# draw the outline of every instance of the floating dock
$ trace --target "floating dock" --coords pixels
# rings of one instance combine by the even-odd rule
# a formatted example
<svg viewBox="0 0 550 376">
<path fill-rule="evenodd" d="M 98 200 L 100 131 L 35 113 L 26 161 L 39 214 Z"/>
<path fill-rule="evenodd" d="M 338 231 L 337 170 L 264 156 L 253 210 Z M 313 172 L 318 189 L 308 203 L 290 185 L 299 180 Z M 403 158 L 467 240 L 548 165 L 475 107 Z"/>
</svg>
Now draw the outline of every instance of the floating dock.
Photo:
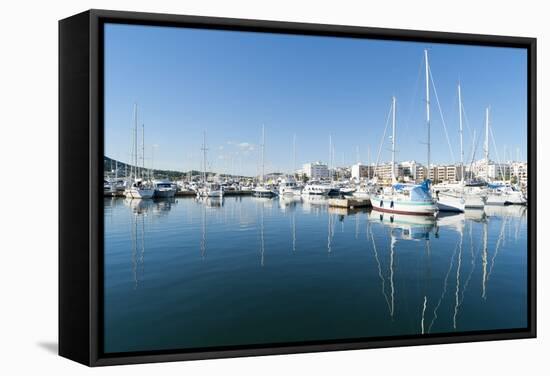
<svg viewBox="0 0 550 376">
<path fill-rule="evenodd" d="M 328 202 L 330 207 L 334 207 L 350 209 L 356 208 L 367 207 L 371 206 L 370 199 L 345 198 L 331 198 Z"/>
</svg>

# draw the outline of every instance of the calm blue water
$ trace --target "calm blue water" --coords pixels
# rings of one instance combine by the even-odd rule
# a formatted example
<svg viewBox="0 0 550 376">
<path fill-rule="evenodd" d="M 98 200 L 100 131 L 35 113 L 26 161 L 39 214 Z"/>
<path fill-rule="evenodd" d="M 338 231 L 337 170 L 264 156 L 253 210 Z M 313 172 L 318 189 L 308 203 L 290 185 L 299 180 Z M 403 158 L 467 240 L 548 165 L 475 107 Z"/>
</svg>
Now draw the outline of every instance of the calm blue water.
<svg viewBox="0 0 550 376">
<path fill-rule="evenodd" d="M 177 349 L 217 346 L 435 333 L 441 333 L 526 327 L 527 323 L 527 209 L 523 207 L 497 207 L 434 219 L 405 216 L 389 216 L 365 210 L 354 212 L 329 208 L 323 200 L 305 201 L 229 197 L 221 201 L 198 201 L 193 198 L 180 198 L 170 201 L 104 199 L 105 235 L 104 352 Z"/>
</svg>

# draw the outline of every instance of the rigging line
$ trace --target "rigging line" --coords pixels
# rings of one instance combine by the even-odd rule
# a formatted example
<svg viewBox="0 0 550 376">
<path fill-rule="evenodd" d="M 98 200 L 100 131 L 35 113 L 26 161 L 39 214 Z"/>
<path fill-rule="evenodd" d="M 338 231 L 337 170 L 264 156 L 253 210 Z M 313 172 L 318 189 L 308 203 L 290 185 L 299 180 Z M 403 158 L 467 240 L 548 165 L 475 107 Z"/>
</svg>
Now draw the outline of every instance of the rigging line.
<svg viewBox="0 0 550 376">
<path fill-rule="evenodd" d="M 463 290 L 462 291 L 462 295 L 460 300 L 459 305 L 462 305 L 463 302 L 465 297 L 465 292 L 467 289 L 471 279 L 476 266 L 475 261 L 478 257 L 482 247 L 478 247 L 474 255 L 474 249 L 472 232 L 471 225 L 470 226 L 470 246 L 472 258 L 471 263 L 471 269 L 469 274 L 464 284 Z"/>
<path fill-rule="evenodd" d="M 489 281 L 493 268 L 494 268 L 495 260 L 504 241 L 505 235 L 505 230 L 507 223 L 508 218 L 504 217 L 502 220 L 501 230 L 498 237 L 497 242 L 495 246 L 495 251 L 491 259 L 491 262 L 487 276 L 487 281 Z"/>
<path fill-rule="evenodd" d="M 429 68 L 430 74 L 429 74 L 432 85 L 434 92 L 434 93 L 438 107 L 441 119 L 443 125 L 446 138 L 449 148 L 452 162 L 455 163 L 455 159 L 453 151 L 448 134 L 447 129 L 442 110 L 438 96 L 436 88 L 431 70 L 431 68 Z"/>
<path fill-rule="evenodd" d="M 450 261 L 449 268 L 447 272 L 445 277 L 444 282 L 442 293 L 439 299 L 437 304 L 434 309 L 434 316 L 428 328 L 428 333 L 430 333 L 433 325 L 438 317 L 437 312 L 447 291 L 448 281 L 450 273 L 453 268 L 454 264 L 454 261 L 458 247 L 459 247 L 459 243 L 456 244 L 458 245 L 456 245 Z"/>
<path fill-rule="evenodd" d="M 464 122 L 471 138 L 473 138 L 473 131 L 470 126 L 470 124 L 466 111 L 464 104 L 463 102 L 461 106 L 462 107 L 462 111 L 464 118 Z"/>
<path fill-rule="evenodd" d="M 424 328 L 424 323 L 425 313 L 427 305 L 427 296 L 424 296 L 424 300 L 422 313 L 421 324 L 421 334 L 423 334 L 425 333 Z"/>
<path fill-rule="evenodd" d="M 391 316 L 392 314 L 391 304 L 390 302 L 385 290 L 386 290 L 385 285 L 385 277 L 383 277 L 382 272 L 381 264 L 379 259 L 376 245 L 373 233 L 371 228 L 369 226 L 369 231 L 371 236 L 372 242 L 373 247 L 372 247 L 374 254 L 375 260 L 377 264 L 378 268 L 378 274 L 381 281 L 382 290 L 382 294 L 383 294 L 387 304 Z"/>
<path fill-rule="evenodd" d="M 410 119 L 412 115 L 412 111 L 414 103 L 417 98 L 420 79 L 422 74 L 422 70 L 424 62 L 424 56 L 422 56 L 420 60 L 420 62 L 417 76 L 416 81 L 414 87 L 414 92 L 412 97 L 411 98 L 407 111 L 407 116 L 405 117 L 404 130 L 403 134 L 407 137 L 408 133 L 410 123 Z"/>
<path fill-rule="evenodd" d="M 382 148 L 386 135 L 389 122 L 390 116 L 392 112 L 392 103 L 389 110 L 386 118 L 386 122 L 383 135 L 382 136 L 380 143 L 375 166 L 374 176 L 376 176 L 376 173 L 378 165 L 379 165 Z"/>
</svg>

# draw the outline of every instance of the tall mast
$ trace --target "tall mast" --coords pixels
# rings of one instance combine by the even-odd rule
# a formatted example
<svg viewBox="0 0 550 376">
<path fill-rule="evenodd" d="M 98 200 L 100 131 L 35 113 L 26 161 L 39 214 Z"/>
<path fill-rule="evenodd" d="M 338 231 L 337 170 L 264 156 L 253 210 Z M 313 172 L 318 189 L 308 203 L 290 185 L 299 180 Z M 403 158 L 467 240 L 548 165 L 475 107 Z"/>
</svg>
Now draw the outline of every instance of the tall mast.
<svg viewBox="0 0 550 376">
<path fill-rule="evenodd" d="M 330 133 L 329 138 L 329 152 L 328 169 L 329 175 L 331 182 L 332 180 L 332 176 L 331 169 L 333 148 L 332 143 L 332 136 Z"/>
<path fill-rule="evenodd" d="M 464 160 L 463 139 L 463 127 L 462 108 L 461 87 L 459 82 L 458 86 L 458 90 L 459 112 L 459 124 L 460 142 L 461 174 L 461 185 L 463 185 L 464 181 Z"/>
<path fill-rule="evenodd" d="M 143 179 L 145 175 L 145 151 L 144 132 L 144 124 L 142 124 L 142 161 L 141 178 Z"/>
<path fill-rule="evenodd" d="M 203 145 L 201 149 L 203 152 L 203 177 L 203 184 L 206 184 L 206 154 L 207 150 L 206 143 L 206 131 L 204 131 L 203 134 Z"/>
<path fill-rule="evenodd" d="M 296 134 L 294 134 L 293 137 L 293 170 L 292 174 L 293 176 L 295 175 L 296 167 Z"/>
<path fill-rule="evenodd" d="M 391 150 L 392 154 L 391 167 L 391 173 L 392 183 L 396 183 L 395 168 L 395 140 L 396 128 L 395 130 L 396 122 L 396 99 L 394 95 L 392 98 L 392 133 Z"/>
<path fill-rule="evenodd" d="M 265 125 L 262 125 L 262 134 L 261 153 L 261 183 L 265 182 L 264 181 L 265 171 Z"/>
<path fill-rule="evenodd" d="M 426 49 L 424 50 L 425 64 L 425 72 L 426 80 L 425 84 L 426 88 L 426 112 L 427 134 L 427 170 L 428 168 L 427 178 L 429 179 L 430 174 L 431 152 L 430 128 L 430 102 L 429 79 L 430 81 L 429 71 L 428 50 Z"/>
<path fill-rule="evenodd" d="M 487 181 L 488 181 L 489 177 L 489 107 L 487 107 L 485 113 L 485 138 L 484 151 L 484 155 L 486 166 L 485 176 Z"/>
<path fill-rule="evenodd" d="M 133 148 L 132 165 L 134 165 L 130 167 L 133 168 L 133 173 L 134 179 L 137 179 L 137 163 L 138 165 L 137 158 L 137 107 L 137 103 L 135 103 L 134 106 L 134 117 Z M 132 175 L 132 170 L 131 173 Z"/>
</svg>

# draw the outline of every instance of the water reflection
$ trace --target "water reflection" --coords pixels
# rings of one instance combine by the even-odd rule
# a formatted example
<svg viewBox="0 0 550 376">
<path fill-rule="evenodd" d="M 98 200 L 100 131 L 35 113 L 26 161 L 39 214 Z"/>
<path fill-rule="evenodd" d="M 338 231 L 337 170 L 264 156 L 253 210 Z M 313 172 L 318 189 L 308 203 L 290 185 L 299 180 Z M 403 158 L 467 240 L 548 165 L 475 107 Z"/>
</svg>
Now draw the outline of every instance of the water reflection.
<svg viewBox="0 0 550 376">
<path fill-rule="evenodd" d="M 123 303 L 130 290 L 142 296 L 174 294 L 168 301 L 186 302 L 191 300 L 207 308 L 209 291 L 215 291 L 215 280 L 221 284 L 234 273 L 246 283 L 246 288 L 224 290 L 224 299 L 264 307 L 274 304 L 283 311 L 289 296 L 304 289 L 303 304 L 319 304 L 314 310 L 324 320 L 323 312 L 340 309 L 326 302 L 337 301 L 358 284 L 363 287 L 354 293 L 358 297 L 340 301 L 340 306 L 355 302 L 354 310 L 347 312 L 361 336 L 380 335 L 421 334 L 520 326 L 526 319 L 524 307 L 526 303 L 526 237 L 527 209 L 523 207 L 488 207 L 484 210 L 470 210 L 460 214 L 432 217 L 373 212 L 366 209 L 345 209 L 328 207 L 326 198 L 272 198 L 232 197 L 223 199 L 201 198 L 183 198 L 154 201 L 146 200 L 104 199 L 106 275 L 114 281 L 106 284 L 117 300 L 104 308 L 125 316 L 112 307 Z M 273 303 L 260 298 L 261 285 L 276 291 L 288 285 L 289 291 L 275 296 Z M 125 252 L 127 269 L 115 256 Z M 170 311 L 174 306 L 164 305 L 162 309 Z M 176 290 L 169 286 L 179 284 L 183 286 Z M 125 281 L 132 285 L 126 292 Z M 128 314 L 134 309 L 127 305 Z M 284 275 L 284 279 L 274 277 Z"/>
</svg>

